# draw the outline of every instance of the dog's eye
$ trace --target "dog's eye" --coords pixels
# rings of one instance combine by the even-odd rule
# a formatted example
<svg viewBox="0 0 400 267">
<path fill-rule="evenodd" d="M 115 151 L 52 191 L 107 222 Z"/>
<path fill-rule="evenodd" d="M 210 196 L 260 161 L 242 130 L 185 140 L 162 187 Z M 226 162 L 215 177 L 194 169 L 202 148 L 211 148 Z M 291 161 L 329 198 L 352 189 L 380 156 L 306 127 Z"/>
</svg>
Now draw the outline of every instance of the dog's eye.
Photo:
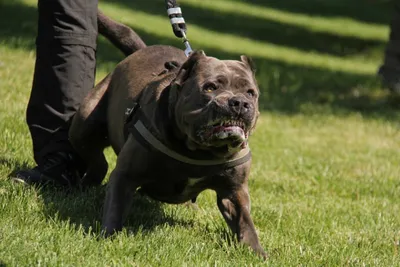
<svg viewBox="0 0 400 267">
<path fill-rule="evenodd" d="M 203 91 L 207 92 L 208 93 L 215 91 L 218 88 L 216 84 L 212 83 L 206 83 L 203 87 Z"/>
<path fill-rule="evenodd" d="M 254 97 L 256 95 L 255 90 L 251 89 L 250 88 L 247 92 L 247 93 L 250 97 Z"/>
</svg>

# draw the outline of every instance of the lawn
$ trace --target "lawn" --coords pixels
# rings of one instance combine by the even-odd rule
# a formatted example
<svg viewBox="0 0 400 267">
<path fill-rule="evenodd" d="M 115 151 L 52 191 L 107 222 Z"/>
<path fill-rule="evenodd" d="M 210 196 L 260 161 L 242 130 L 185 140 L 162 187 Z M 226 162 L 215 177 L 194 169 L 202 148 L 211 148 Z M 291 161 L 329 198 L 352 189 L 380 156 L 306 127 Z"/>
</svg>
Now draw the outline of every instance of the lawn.
<svg viewBox="0 0 400 267">
<path fill-rule="evenodd" d="M 253 163 L 250 184 L 252 215 L 262 244 L 271 257 L 264 263 L 246 247 L 238 245 L 231 235 L 217 208 L 214 192 L 206 191 L 198 197 L 199 211 L 184 205 L 167 205 L 137 196 L 123 232 L 112 239 L 104 239 L 99 235 L 102 205 L 105 193 L 104 186 L 84 192 L 76 191 L 68 193 L 51 188 L 24 187 L 9 182 L 9 174 L 13 171 L 33 166 L 30 135 L 25 122 L 25 112 L 30 91 L 35 56 L 36 0 L 0 0 L 0 157 L 0 266 L 291 266 L 400 266 L 400 116 L 399 101 L 380 86 L 375 74 L 380 64 L 388 34 L 391 10 L 389 1 L 345 0 L 180 0 L 189 29 L 188 34 L 193 48 L 202 49 L 210 56 L 233 59 L 245 53 L 255 60 L 261 93 L 260 101 L 261 117 L 250 143 L 253 153 Z M 108 15 L 131 26 L 149 44 L 166 44 L 184 47 L 171 31 L 162 0 L 124 0 L 112 1 L 104 0 L 99 7 Z M 104 39 L 99 37 L 97 79 L 101 79 L 124 57 Z M 115 157 L 111 150 L 106 150 L 110 165 L 114 165 Z"/>
</svg>

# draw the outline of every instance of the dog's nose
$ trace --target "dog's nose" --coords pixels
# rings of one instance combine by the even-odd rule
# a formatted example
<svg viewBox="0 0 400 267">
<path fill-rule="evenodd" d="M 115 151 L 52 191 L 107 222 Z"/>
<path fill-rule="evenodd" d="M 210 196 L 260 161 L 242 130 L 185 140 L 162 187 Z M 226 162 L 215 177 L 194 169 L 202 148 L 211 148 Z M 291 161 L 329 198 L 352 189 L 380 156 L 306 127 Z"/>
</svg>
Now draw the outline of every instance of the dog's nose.
<svg viewBox="0 0 400 267">
<path fill-rule="evenodd" d="M 237 114 L 245 113 L 248 112 L 251 107 L 251 105 L 249 101 L 244 97 L 234 96 L 228 100 L 228 104 L 232 111 L 233 111 Z"/>
</svg>

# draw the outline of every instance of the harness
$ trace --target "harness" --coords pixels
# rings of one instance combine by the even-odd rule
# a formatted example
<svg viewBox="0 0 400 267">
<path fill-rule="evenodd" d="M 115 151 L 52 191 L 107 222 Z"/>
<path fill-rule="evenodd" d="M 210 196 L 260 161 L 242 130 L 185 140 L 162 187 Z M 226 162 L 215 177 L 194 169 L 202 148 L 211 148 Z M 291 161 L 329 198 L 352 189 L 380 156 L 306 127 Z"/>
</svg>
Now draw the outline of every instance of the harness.
<svg viewBox="0 0 400 267">
<path fill-rule="evenodd" d="M 158 162 L 162 162 L 169 169 L 173 171 L 179 170 L 179 174 L 193 178 L 213 175 L 225 170 L 242 164 L 251 159 L 251 152 L 248 146 L 237 153 L 234 157 L 229 159 L 217 158 L 213 156 L 208 152 L 204 152 L 198 151 L 194 152 L 189 150 L 181 143 L 173 147 L 162 142 L 157 129 L 153 129 L 152 125 L 141 109 L 139 103 L 135 102 L 132 107 L 127 109 L 125 116 L 125 134 L 126 138 L 130 133 L 138 143 L 148 151 L 155 153 Z"/>
</svg>

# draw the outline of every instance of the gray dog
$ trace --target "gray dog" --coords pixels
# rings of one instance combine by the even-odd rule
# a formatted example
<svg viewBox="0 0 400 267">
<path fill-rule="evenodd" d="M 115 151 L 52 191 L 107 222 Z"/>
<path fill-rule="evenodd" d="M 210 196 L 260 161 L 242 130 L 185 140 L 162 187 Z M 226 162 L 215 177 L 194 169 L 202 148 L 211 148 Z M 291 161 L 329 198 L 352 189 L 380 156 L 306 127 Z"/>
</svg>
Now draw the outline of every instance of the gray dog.
<svg viewBox="0 0 400 267">
<path fill-rule="evenodd" d="M 259 91 L 254 75 L 254 69 L 250 59 L 243 55 L 240 61 L 232 60 L 220 60 L 207 56 L 201 51 L 193 52 L 188 59 L 182 50 L 172 47 L 159 45 L 146 47 L 142 40 L 129 28 L 113 21 L 99 13 L 99 31 L 129 56 L 124 60 L 87 95 L 73 121 L 70 132 L 70 140 L 89 168 L 83 180 L 84 184 L 99 184 L 105 176 L 108 166 L 103 153 L 105 147 L 111 145 L 118 156 L 116 167 L 111 174 L 104 207 L 103 225 L 107 236 L 122 229 L 124 217 L 129 209 L 133 194 L 138 190 L 152 198 L 164 202 L 177 204 L 195 200 L 199 193 L 207 189 L 215 190 L 217 194 L 217 205 L 229 226 L 240 242 L 248 245 L 257 253 L 265 258 L 266 254 L 260 244 L 254 225 L 250 216 L 250 200 L 248 190 L 248 181 L 251 163 L 251 157 L 248 141 L 249 134 L 255 127 L 258 115 L 258 99 Z"/>
</svg>

